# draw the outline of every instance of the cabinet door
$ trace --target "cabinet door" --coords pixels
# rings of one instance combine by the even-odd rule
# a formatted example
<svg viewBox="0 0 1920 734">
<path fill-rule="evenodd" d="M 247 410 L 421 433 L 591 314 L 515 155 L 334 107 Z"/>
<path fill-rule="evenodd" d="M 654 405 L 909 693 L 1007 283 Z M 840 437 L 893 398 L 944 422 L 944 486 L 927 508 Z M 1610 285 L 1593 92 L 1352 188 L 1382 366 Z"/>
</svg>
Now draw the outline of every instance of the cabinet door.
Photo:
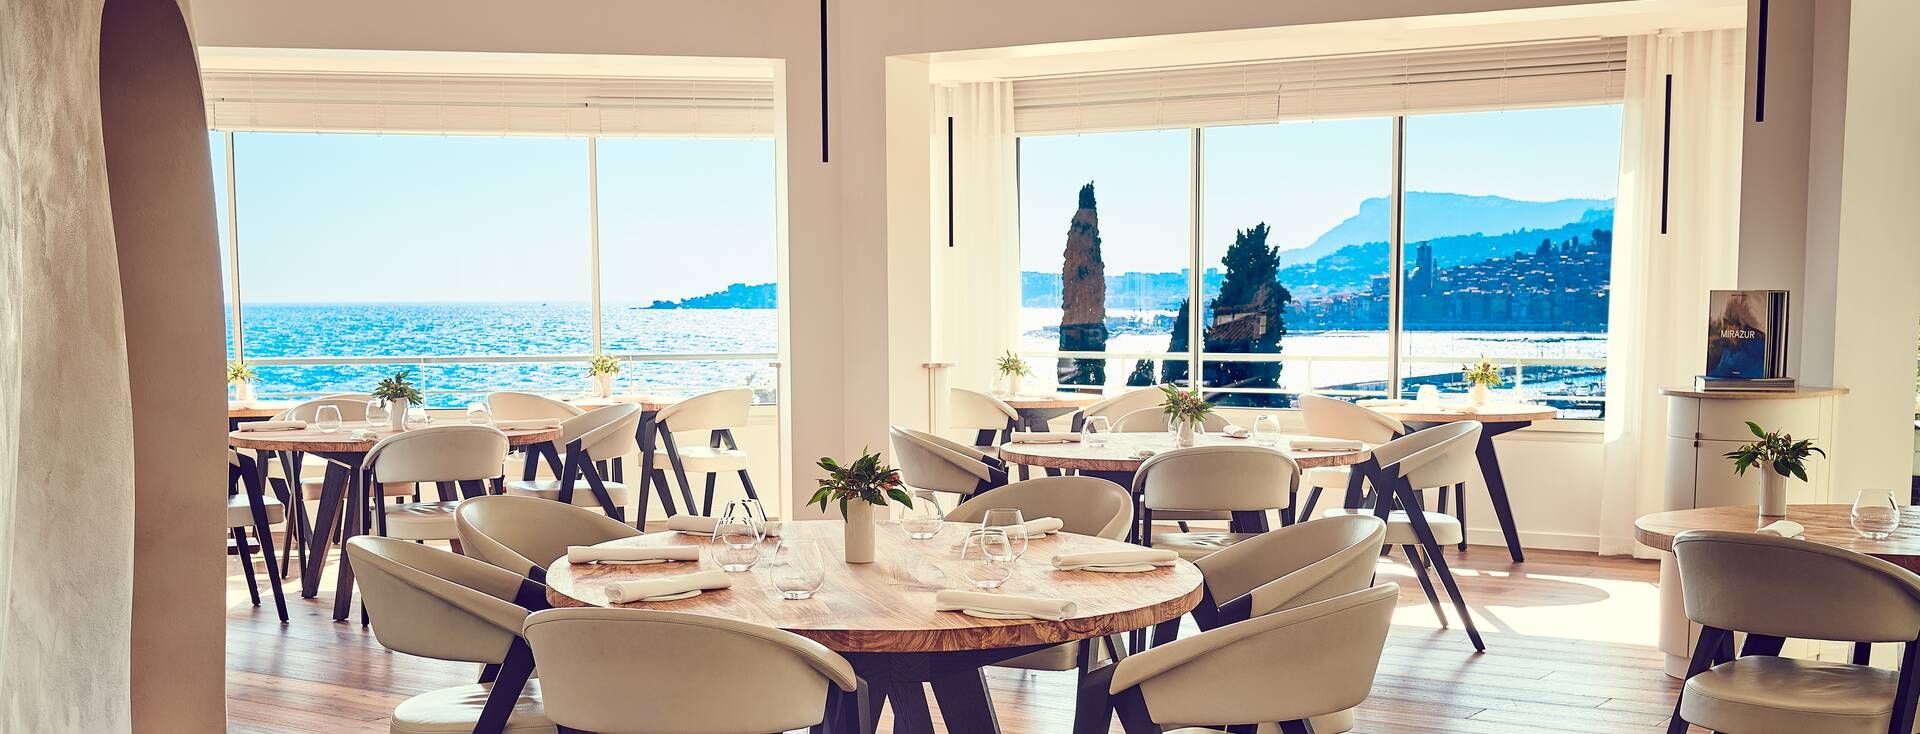
<svg viewBox="0 0 1920 734">
<path fill-rule="evenodd" d="M 1727 441 L 1751 442 L 1754 438 L 1745 423 L 1751 421 L 1770 431 L 1784 431 L 1798 437 L 1818 437 L 1822 435 L 1820 399 L 1760 399 L 1756 400 L 1720 399 L 1701 401 L 1697 430 L 1703 438 Z"/>
<path fill-rule="evenodd" d="M 1696 507 L 1696 495 L 1697 451 L 1694 439 L 1670 437 L 1666 439 L 1666 465 L 1663 510 L 1690 509 Z"/>
</svg>

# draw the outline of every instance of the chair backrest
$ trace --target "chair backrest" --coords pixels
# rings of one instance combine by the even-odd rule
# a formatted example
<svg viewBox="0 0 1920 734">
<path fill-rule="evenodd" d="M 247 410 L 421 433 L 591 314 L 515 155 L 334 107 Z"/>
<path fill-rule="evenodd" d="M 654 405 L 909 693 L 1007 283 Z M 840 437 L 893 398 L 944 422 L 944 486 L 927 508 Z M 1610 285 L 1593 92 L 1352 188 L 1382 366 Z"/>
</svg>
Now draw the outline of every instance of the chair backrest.
<svg viewBox="0 0 1920 734">
<path fill-rule="evenodd" d="M 545 712 L 556 725 L 607 734 L 669 731 L 690 734 L 784 731 L 812 727 L 824 718 L 829 687 L 857 691 L 858 680 L 849 661 L 818 643 L 782 630 L 710 616 L 637 609 L 580 609 L 539 611 L 528 619 L 524 632 L 537 661 Z M 741 705 L 741 693 L 753 691 L 752 705 Z"/>
<path fill-rule="evenodd" d="M 1131 411 L 1120 417 L 1113 425 L 1114 432 L 1140 433 L 1149 432 L 1166 432 L 1169 428 L 1170 420 L 1159 405 Z M 1202 427 L 1208 432 L 1221 432 L 1230 424 L 1224 416 L 1216 412 L 1207 414 L 1202 420 Z"/>
<path fill-rule="evenodd" d="M 327 396 L 306 401 L 285 410 L 275 417 L 275 420 L 298 420 L 311 422 L 315 420 L 315 414 L 320 407 L 330 405 L 339 409 L 342 421 L 366 421 L 366 404 L 371 398 L 365 395 L 341 394 Z"/>
<path fill-rule="evenodd" d="M 360 535 L 347 540 L 346 550 L 377 638 L 390 649 L 424 657 L 461 662 L 500 663 L 523 626 L 529 611 L 512 601 L 525 578 L 489 564 L 426 545 L 378 536 Z"/>
<path fill-rule="evenodd" d="M 1113 422 L 1133 411 L 1158 406 L 1162 399 L 1161 391 L 1155 387 L 1145 387 L 1128 391 L 1083 408 L 1080 413 L 1083 417 L 1104 416 Z"/>
<path fill-rule="evenodd" d="M 373 471 L 378 480 L 384 483 L 401 483 L 481 480 L 500 476 L 509 441 L 504 433 L 490 426 L 465 424 L 450 424 L 418 428 L 390 436 L 378 442 L 363 459 L 362 467 Z"/>
<path fill-rule="evenodd" d="M 553 418 L 563 420 L 584 413 L 584 409 L 556 399 L 533 393 L 513 391 L 497 391 L 488 393 L 486 400 L 490 414 L 497 420 L 521 420 Z"/>
<path fill-rule="evenodd" d="M 1211 599 L 1218 607 L 1251 593 L 1249 613 L 1255 616 L 1288 609 L 1364 589 L 1373 583 L 1380 549 L 1386 538 L 1387 523 L 1371 515 L 1344 515 L 1282 527 L 1232 545 L 1196 561 Z"/>
<path fill-rule="evenodd" d="M 1154 722 L 1172 724 L 1203 723 L 1231 725 L 1296 721 L 1350 709 L 1364 701 L 1370 691 L 1388 632 L 1399 586 L 1386 583 L 1327 600 L 1239 622 L 1137 653 L 1118 663 L 1109 684 L 1110 693 L 1118 694 L 1137 687 Z"/>
<path fill-rule="evenodd" d="M 589 510 L 536 497 L 495 495 L 472 498 L 461 502 L 456 509 L 456 523 L 465 554 L 518 574 L 535 577 L 534 569 L 542 570 L 565 555 L 568 545 L 592 545 L 614 539 L 641 535 L 640 531 L 619 521 Z"/>
<path fill-rule="evenodd" d="M 963 447 L 954 447 L 952 442 L 920 431 L 894 426 L 889 431 L 894 461 L 897 465 L 903 482 L 914 489 L 970 494 L 1005 482 L 1005 475 L 983 461 L 979 452 Z"/>
<path fill-rule="evenodd" d="M 1400 421 L 1363 406 L 1323 395 L 1305 394 L 1298 397 L 1298 406 L 1302 411 L 1306 432 L 1313 436 L 1357 440 L 1372 444 L 1383 444 L 1406 432 Z"/>
<path fill-rule="evenodd" d="M 702 394 L 676 403 L 660 410 L 655 420 L 668 425 L 669 430 L 676 432 L 741 428 L 747 424 L 753 400 L 753 389 L 744 387 L 717 390 Z"/>
<path fill-rule="evenodd" d="M 1387 475 L 1405 478 L 1415 489 L 1445 486 L 1471 481 L 1480 475 L 1476 452 L 1483 425 L 1476 421 L 1459 421 L 1418 431 L 1377 446 L 1371 455 Z"/>
<path fill-rule="evenodd" d="M 1010 423 L 1018 420 L 1018 413 L 1003 401 L 985 392 L 961 388 L 951 388 L 949 397 L 948 422 L 950 428 L 972 430 L 991 430 L 998 431 L 1007 429 Z"/>
<path fill-rule="evenodd" d="M 638 452 L 637 431 L 643 409 L 639 404 L 617 404 L 591 410 L 562 422 L 560 444 L 570 445 L 576 441 L 597 461 L 609 460 Z"/>
<path fill-rule="evenodd" d="M 1804 639 L 1880 642 L 1912 641 L 1920 635 L 1920 576 L 1880 559 L 1817 543 L 1752 533 L 1700 530 L 1676 535 L 1672 547 L 1677 559 L 1687 617 L 1696 623 L 1728 630 Z"/>
<path fill-rule="evenodd" d="M 1142 463 L 1135 474 L 1133 491 L 1141 495 L 1144 506 L 1153 509 L 1248 511 L 1286 508 L 1289 504 L 1289 490 L 1294 487 L 1299 471 L 1297 464 L 1288 456 L 1271 448 L 1247 445 L 1220 445 L 1182 448 L 1155 455 Z"/>
<path fill-rule="evenodd" d="M 1108 480 L 1087 476 L 1062 476 L 1037 478 L 1013 483 L 973 496 L 945 514 L 946 519 L 953 522 L 978 523 L 990 508 L 1018 508 L 1026 518 L 1053 517 L 1060 519 L 1066 532 L 1118 540 L 1125 537 L 1133 519 L 1132 500 L 1127 490 Z"/>
</svg>

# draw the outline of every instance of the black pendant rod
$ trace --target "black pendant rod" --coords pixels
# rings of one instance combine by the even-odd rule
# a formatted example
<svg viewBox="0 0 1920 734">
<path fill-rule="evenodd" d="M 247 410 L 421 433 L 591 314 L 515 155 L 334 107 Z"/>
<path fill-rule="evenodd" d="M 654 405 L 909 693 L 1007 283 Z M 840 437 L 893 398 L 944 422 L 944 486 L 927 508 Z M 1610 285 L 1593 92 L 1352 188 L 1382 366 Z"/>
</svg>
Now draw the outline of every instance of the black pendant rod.
<svg viewBox="0 0 1920 734">
<path fill-rule="evenodd" d="M 946 149 L 947 165 L 946 175 L 947 179 L 947 225 L 950 249 L 955 246 L 955 214 L 954 207 L 955 199 L 954 184 L 955 180 L 954 163 L 954 132 L 955 124 L 953 116 L 946 116 L 947 132 Z"/>
<path fill-rule="evenodd" d="M 820 0 L 820 86 L 822 162 L 826 163 L 830 161 L 829 128 L 829 54 L 828 39 L 829 31 L 828 0 Z"/>
<path fill-rule="evenodd" d="M 1756 84 L 1755 99 L 1756 122 L 1764 122 L 1767 84 L 1767 69 L 1769 26 L 1769 0 L 1760 0 L 1758 13 L 1757 36 Z"/>
<path fill-rule="evenodd" d="M 1665 100 L 1663 110 L 1663 134 L 1660 209 L 1660 234 L 1668 233 L 1668 200 L 1670 176 L 1673 88 L 1673 75 L 1670 73 L 1665 76 Z"/>
</svg>

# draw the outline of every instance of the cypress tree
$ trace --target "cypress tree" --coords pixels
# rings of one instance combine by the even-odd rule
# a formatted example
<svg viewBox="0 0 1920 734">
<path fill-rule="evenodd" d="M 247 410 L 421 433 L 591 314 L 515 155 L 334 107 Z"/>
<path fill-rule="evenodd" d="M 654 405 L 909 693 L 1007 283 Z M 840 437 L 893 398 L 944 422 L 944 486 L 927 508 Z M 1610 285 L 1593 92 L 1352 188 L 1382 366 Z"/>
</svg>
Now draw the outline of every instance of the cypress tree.
<svg viewBox="0 0 1920 734">
<path fill-rule="evenodd" d="M 1106 288 L 1094 184 L 1090 181 L 1079 189 L 1077 210 L 1070 221 L 1063 259 L 1062 282 L 1062 310 L 1058 349 L 1065 351 L 1103 352 L 1106 348 L 1105 300 Z M 1105 385 L 1105 360 L 1061 358 L 1057 366 L 1060 385 Z"/>
<path fill-rule="evenodd" d="M 1183 299 L 1178 309 L 1177 315 L 1171 330 L 1168 353 L 1177 355 L 1185 353 L 1189 347 L 1188 333 L 1190 321 L 1190 305 L 1188 300 Z M 1188 378 L 1188 363 L 1183 359 L 1168 358 L 1162 365 L 1161 382 L 1172 384 L 1184 381 Z"/>
<path fill-rule="evenodd" d="M 1291 300 L 1290 292 L 1278 281 L 1279 263 L 1278 248 L 1266 245 L 1269 229 L 1263 221 L 1250 229 L 1237 231 L 1234 242 L 1222 258 L 1225 274 L 1220 292 L 1210 304 L 1214 317 L 1214 325 L 1206 334 L 1205 351 L 1218 353 L 1279 353 L 1281 340 L 1285 333 L 1284 309 Z M 1278 362 L 1214 362 L 1204 368 L 1205 383 L 1211 386 L 1269 388 L 1277 387 L 1281 366 Z M 1232 396 L 1233 403 L 1258 406 L 1283 406 L 1288 402 L 1283 396 L 1266 394 L 1242 394 Z M 1241 320 L 1253 320 L 1252 324 L 1236 325 Z"/>
</svg>

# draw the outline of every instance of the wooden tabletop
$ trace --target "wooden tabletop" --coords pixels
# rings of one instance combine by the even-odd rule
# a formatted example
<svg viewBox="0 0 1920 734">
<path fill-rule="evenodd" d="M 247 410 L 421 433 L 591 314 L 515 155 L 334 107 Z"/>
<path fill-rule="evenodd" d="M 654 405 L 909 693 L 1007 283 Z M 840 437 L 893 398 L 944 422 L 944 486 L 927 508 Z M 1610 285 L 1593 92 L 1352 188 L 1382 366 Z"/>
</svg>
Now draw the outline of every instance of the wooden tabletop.
<svg viewBox="0 0 1920 734">
<path fill-rule="evenodd" d="M 628 395 L 613 395 L 608 397 L 584 396 L 566 398 L 563 402 L 588 410 L 619 404 L 641 404 L 643 411 L 657 411 L 678 402 L 673 399 L 656 396 Z"/>
<path fill-rule="evenodd" d="M 1663 388 L 1659 391 L 1662 396 L 1669 396 L 1708 399 L 1743 400 L 1779 400 L 1812 398 L 1844 395 L 1848 393 L 1847 388 L 1819 387 L 1808 386 L 1784 391 L 1730 390 L 1702 391 L 1679 387 L 1671 388 Z"/>
<path fill-rule="evenodd" d="M 1885 540 L 1869 540 L 1851 528 L 1851 506 L 1843 504 L 1796 504 L 1789 506 L 1786 518 L 1804 526 L 1804 540 L 1877 557 L 1920 573 L 1920 507 L 1912 506 L 1902 508 L 1901 527 Z M 1778 518 L 1761 519 L 1756 506 L 1723 506 L 1654 513 L 1639 518 L 1635 524 L 1635 537 L 1641 544 L 1663 551 L 1671 551 L 1674 536 L 1690 530 L 1753 531 Z"/>
<path fill-rule="evenodd" d="M 1101 395 L 1086 393 L 1060 391 L 1043 393 L 1024 393 L 1012 395 L 993 393 L 994 396 L 1016 410 L 1065 409 L 1074 409 L 1092 405 L 1104 399 Z"/>
<path fill-rule="evenodd" d="M 229 445 L 235 448 L 274 451 L 294 451 L 314 453 L 367 453 L 381 439 L 395 435 L 382 424 L 378 429 L 363 421 L 343 422 L 340 429 L 333 433 L 323 433 L 310 425 L 306 429 L 279 431 L 234 431 L 229 433 Z M 534 429 L 502 429 L 509 439 L 510 446 L 521 446 L 554 441 L 561 436 L 559 427 Z M 373 438 L 354 438 L 355 430 L 374 430 Z"/>
<path fill-rule="evenodd" d="M 1529 422 L 1550 419 L 1557 415 L 1557 408 L 1529 403 L 1503 403 L 1491 402 L 1475 408 L 1464 402 L 1444 401 L 1434 404 L 1423 404 L 1410 400 L 1367 400 L 1356 403 L 1401 421 L 1433 423 L 1445 423 L 1472 420 L 1489 423 Z"/>
<path fill-rule="evenodd" d="M 1110 433 L 1106 446 L 1094 447 L 1083 441 L 1072 443 L 1006 443 L 999 447 L 999 458 L 1009 462 L 1033 466 L 1093 471 L 1134 472 L 1146 460 L 1137 455 L 1142 449 L 1162 453 L 1176 449 L 1174 437 L 1165 432 L 1141 432 L 1137 433 Z M 1359 464 L 1370 455 L 1370 449 L 1343 451 L 1293 451 L 1286 448 L 1289 440 L 1314 438 L 1302 435 L 1282 435 L 1276 448 L 1291 457 L 1302 469 Z M 1236 439 L 1214 434 L 1196 435 L 1195 446 L 1232 445 L 1257 446 L 1251 439 Z"/>
<path fill-rule="evenodd" d="M 944 588 L 966 589 L 965 566 L 954 548 L 972 526 L 949 522 L 933 540 L 909 541 L 896 522 L 882 522 L 875 528 L 877 561 L 868 565 L 843 563 L 843 523 L 835 520 L 787 522 L 782 529 L 786 538 L 809 538 L 820 542 L 827 569 L 824 584 L 812 600 L 781 600 L 764 568 L 730 575 L 734 587 L 673 602 L 610 604 L 604 594 L 607 583 L 718 569 L 709 552 L 698 562 L 649 565 L 571 565 L 562 557 L 548 568 L 549 601 L 556 606 L 617 606 L 703 614 L 770 626 L 794 632 L 841 652 L 930 652 L 989 649 L 1066 642 L 1141 628 L 1180 616 L 1197 605 L 1202 596 L 1200 571 L 1187 561 L 1149 572 L 1122 574 L 1052 571 L 1049 560 L 1057 553 L 1139 549 L 1121 541 L 1061 533 L 1031 541 L 1005 591 L 1010 594 L 1064 598 L 1077 603 L 1077 616 L 1063 621 L 982 619 L 955 612 L 934 611 L 934 590 L 895 581 L 895 568 L 922 552 L 945 574 Z M 620 542 L 638 545 L 707 545 L 706 537 L 659 531 Z"/>
<path fill-rule="evenodd" d="M 268 418 L 278 415 L 288 409 L 299 405 L 302 401 L 278 400 L 256 400 L 243 401 L 229 400 L 228 405 L 229 418 Z"/>
</svg>

